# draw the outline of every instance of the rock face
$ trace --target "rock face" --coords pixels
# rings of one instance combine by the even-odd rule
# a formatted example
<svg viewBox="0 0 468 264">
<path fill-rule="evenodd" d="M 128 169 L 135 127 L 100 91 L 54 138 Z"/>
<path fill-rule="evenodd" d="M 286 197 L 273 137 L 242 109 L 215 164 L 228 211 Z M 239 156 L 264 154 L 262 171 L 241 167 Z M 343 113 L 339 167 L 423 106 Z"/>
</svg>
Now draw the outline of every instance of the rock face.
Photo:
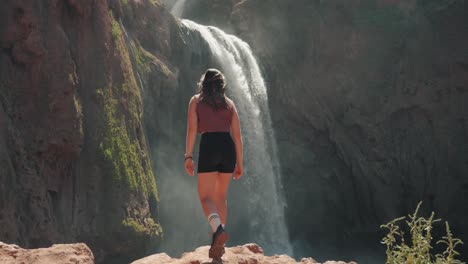
<svg viewBox="0 0 468 264">
<path fill-rule="evenodd" d="M 299 262 L 286 255 L 265 256 L 262 249 L 257 244 L 245 244 L 247 245 L 226 248 L 226 252 L 222 258 L 224 264 L 255 264 L 259 263 L 266 264 L 272 263 L 279 264 L 294 264 L 298 263 L 309 264 L 319 263 L 311 258 L 304 258 Z M 212 259 L 208 258 L 208 254 L 209 246 L 198 247 L 194 252 L 185 253 L 178 259 L 172 258 L 164 253 L 152 255 L 142 259 L 134 261 L 130 264 L 142 264 L 163 263 L 172 264 L 170 263 L 187 264 L 206 264 L 211 263 Z M 346 264 L 345 262 L 327 261 L 322 264 Z M 347 264 L 357 264 L 354 262 L 350 262 Z"/>
<path fill-rule="evenodd" d="M 31 250 L 24 249 L 15 245 L 11 245 L 0 242 L 0 263 L 5 264 L 18 264 L 23 263 L 30 264 L 28 263 L 41 264 L 52 264 L 56 263 L 65 264 L 94 264 L 94 256 L 90 249 L 84 243 L 74 244 L 58 244 L 48 248 L 30 249 Z"/>
<path fill-rule="evenodd" d="M 81 241 L 87 243 L 93 251 L 98 263 L 125 263 L 146 254 L 149 247 L 156 249 L 162 235 L 159 211 L 160 204 L 153 169 L 182 168 L 180 160 L 171 155 L 183 153 L 186 108 L 182 107 L 195 91 L 195 81 L 208 66 L 209 54 L 190 51 L 181 36 L 181 26 L 157 0 L 93 0 L 3 1 L 0 14 L 0 240 L 27 248 L 45 247 L 57 243 Z M 172 191 L 171 181 L 164 184 L 168 194 L 179 195 Z M 174 221 L 169 215 L 166 221 Z"/>
<path fill-rule="evenodd" d="M 0 240 L 10 243 L 15 243 L 28 248 L 47 246 L 57 242 L 84 241 L 94 250 L 97 261 L 115 263 L 128 257 L 142 256 L 150 244 L 159 241 L 162 231 L 158 221 L 158 197 L 143 118 L 143 105 L 141 79 L 156 80 L 152 90 L 161 89 L 162 83 L 173 75 L 165 63 L 172 56 L 171 27 L 176 27 L 176 22 L 157 1 L 82 0 L 24 1 L 8 0 L 3 2 L 0 14 Z M 148 25 L 149 19 L 156 24 Z"/>
<path fill-rule="evenodd" d="M 217 7 L 213 10 L 232 10 L 231 14 L 223 15 L 231 21 L 206 17 L 211 11 L 205 1 L 197 0 L 192 5 L 203 6 L 203 12 L 186 12 L 186 17 L 202 22 L 207 21 L 235 33 L 250 44 L 262 65 L 269 93 L 270 107 L 280 154 L 290 234 L 298 252 L 321 248 L 325 254 L 363 255 L 357 248 L 361 239 L 368 245 L 377 245 L 382 234 L 378 233 L 379 225 L 399 216 L 412 212 L 418 202 L 422 200 L 424 212 L 435 211 L 437 216 L 449 222 L 458 236 L 468 242 L 468 204 L 464 202 L 468 196 L 468 58 L 466 53 L 468 44 L 468 5 L 463 1 L 401 1 L 397 0 L 325 1 L 224 1 L 225 7 Z M 467 251 L 466 246 L 463 250 L 466 259 Z M 370 250 L 367 255 L 376 254 Z"/>
</svg>

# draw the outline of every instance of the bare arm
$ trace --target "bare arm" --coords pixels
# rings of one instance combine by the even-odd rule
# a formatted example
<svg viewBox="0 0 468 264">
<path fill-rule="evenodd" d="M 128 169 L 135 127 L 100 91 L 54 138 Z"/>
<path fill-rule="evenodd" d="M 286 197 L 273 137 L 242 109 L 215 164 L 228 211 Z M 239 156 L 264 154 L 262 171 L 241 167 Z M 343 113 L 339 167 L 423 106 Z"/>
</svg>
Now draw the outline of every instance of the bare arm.
<svg viewBox="0 0 468 264">
<path fill-rule="evenodd" d="M 231 123 L 231 129 L 233 140 L 235 144 L 236 156 L 236 165 L 237 167 L 236 174 L 239 172 L 239 174 L 234 176 L 240 177 L 242 173 L 243 163 L 243 145 L 241 132 L 239 116 L 237 112 L 237 110 L 234 104 L 235 103 L 232 103 L 233 109 L 233 115 Z M 237 171 L 239 169 L 241 170 Z"/>
<path fill-rule="evenodd" d="M 187 119 L 187 128 L 186 143 L 186 147 L 185 156 L 188 157 L 192 157 L 193 150 L 195 142 L 198 126 L 196 109 L 197 105 L 195 96 L 193 96 L 190 101 L 189 103 Z M 193 175 L 193 160 L 188 158 L 185 162 L 185 164 L 186 170 L 189 175 Z"/>
</svg>

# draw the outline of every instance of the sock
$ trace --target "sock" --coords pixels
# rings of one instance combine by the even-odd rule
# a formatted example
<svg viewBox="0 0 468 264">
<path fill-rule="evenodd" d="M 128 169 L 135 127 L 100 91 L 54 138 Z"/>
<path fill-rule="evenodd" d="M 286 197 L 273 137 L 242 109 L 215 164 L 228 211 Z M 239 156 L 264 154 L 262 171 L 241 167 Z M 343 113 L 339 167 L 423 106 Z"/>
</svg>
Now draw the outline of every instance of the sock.
<svg viewBox="0 0 468 264">
<path fill-rule="evenodd" d="M 225 224 L 221 224 L 224 230 L 225 227 Z"/>
<path fill-rule="evenodd" d="M 217 232 L 216 231 L 219 225 L 221 225 L 221 223 L 219 215 L 217 213 L 213 213 L 208 216 L 208 220 L 213 232 Z"/>
</svg>

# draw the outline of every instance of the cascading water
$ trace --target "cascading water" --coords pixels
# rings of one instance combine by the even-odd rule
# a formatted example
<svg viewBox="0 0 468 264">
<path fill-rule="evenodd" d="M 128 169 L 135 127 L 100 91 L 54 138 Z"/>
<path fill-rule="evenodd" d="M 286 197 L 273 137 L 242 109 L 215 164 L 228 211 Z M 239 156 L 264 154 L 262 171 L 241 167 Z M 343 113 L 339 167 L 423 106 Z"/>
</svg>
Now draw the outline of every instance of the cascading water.
<svg viewBox="0 0 468 264">
<path fill-rule="evenodd" d="M 181 17 L 184 11 L 185 4 L 186 0 L 178 0 L 172 7 L 171 9 L 171 13 L 175 16 L 177 17 Z"/>
<path fill-rule="evenodd" d="M 279 172 L 279 165 L 268 105 L 268 98 L 265 85 L 257 63 L 248 44 L 236 37 L 225 33 L 216 27 L 200 25 L 189 20 L 183 19 L 182 24 L 189 29 L 185 37 L 188 42 L 195 42 L 201 38 L 189 36 L 193 34 L 200 34 L 209 47 L 215 61 L 221 68 L 227 79 L 229 95 L 236 103 L 240 117 L 244 144 L 244 176 L 240 181 L 241 187 L 234 192 L 233 196 L 238 198 L 243 195 L 245 204 L 229 214 L 230 222 L 233 217 L 245 226 L 236 228 L 248 231 L 246 237 L 253 240 L 261 245 L 267 253 L 281 253 L 292 254 L 292 249 L 289 242 L 288 233 L 285 223 L 284 211 L 285 203 L 282 194 L 282 187 Z M 193 43 L 194 47 L 200 47 L 200 44 Z M 227 201 L 233 203 L 239 202 L 235 197 L 235 201 Z"/>
</svg>

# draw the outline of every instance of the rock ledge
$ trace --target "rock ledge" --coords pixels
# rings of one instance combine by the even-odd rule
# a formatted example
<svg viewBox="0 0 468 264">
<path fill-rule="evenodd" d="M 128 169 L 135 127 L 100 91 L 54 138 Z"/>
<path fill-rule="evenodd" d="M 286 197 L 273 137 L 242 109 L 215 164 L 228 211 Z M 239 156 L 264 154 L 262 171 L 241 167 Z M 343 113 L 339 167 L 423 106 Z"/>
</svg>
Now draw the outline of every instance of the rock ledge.
<svg viewBox="0 0 468 264">
<path fill-rule="evenodd" d="M 53 264 L 57 263 L 64 264 L 94 264 L 94 257 L 92 252 L 87 245 L 83 243 L 71 244 L 57 244 L 48 248 L 30 249 L 24 249 L 16 245 L 6 244 L 0 241 L 0 263 L 5 264 Z"/>
<path fill-rule="evenodd" d="M 319 264 L 313 258 L 304 258 L 299 262 L 286 255 L 265 256 L 262 249 L 256 244 L 245 244 L 247 245 L 226 248 L 226 252 L 223 257 L 223 264 L 267 264 L 271 263 L 280 264 Z M 208 258 L 208 254 L 209 246 L 203 246 L 196 249 L 195 251 L 182 254 L 180 259 L 172 258 L 165 253 L 155 254 L 133 262 L 130 264 L 152 264 L 156 263 L 161 264 L 161 263 L 168 264 L 207 264 L 212 263 L 210 258 Z M 354 262 L 347 263 L 340 261 L 328 261 L 322 264 L 358 264 Z"/>
</svg>

